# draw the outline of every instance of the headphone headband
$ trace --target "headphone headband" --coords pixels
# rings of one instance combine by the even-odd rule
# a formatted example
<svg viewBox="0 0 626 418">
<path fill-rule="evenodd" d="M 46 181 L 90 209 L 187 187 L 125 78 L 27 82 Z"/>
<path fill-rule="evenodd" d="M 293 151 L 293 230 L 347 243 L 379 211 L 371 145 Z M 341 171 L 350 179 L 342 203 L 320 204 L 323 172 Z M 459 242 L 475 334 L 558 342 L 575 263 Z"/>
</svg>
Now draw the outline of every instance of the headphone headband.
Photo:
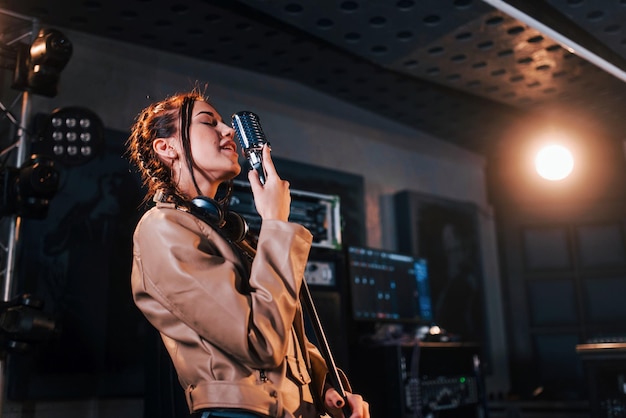
<svg viewBox="0 0 626 418">
<path fill-rule="evenodd" d="M 217 201 L 211 198 L 204 196 L 199 196 L 191 200 L 189 207 L 189 212 L 193 215 L 213 226 L 221 232 L 225 237 L 233 242 L 238 243 L 244 240 L 249 230 L 248 224 L 240 214 L 230 211 L 224 211 Z"/>
<path fill-rule="evenodd" d="M 214 226 L 220 229 L 224 227 L 225 223 L 225 219 L 224 212 L 218 203 L 214 199 L 204 196 L 198 196 L 190 201 L 190 212 L 201 219 Z"/>
</svg>

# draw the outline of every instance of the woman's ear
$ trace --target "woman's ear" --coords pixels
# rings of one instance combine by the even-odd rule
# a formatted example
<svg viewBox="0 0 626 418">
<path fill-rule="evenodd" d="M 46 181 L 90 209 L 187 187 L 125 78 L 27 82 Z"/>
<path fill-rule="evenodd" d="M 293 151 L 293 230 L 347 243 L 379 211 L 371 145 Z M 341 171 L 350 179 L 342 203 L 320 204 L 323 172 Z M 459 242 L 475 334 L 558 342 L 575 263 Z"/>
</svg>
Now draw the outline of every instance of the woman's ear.
<svg viewBox="0 0 626 418">
<path fill-rule="evenodd" d="M 153 142 L 153 148 L 156 153 L 163 158 L 172 159 L 177 158 L 178 154 L 175 148 L 170 144 L 172 139 L 166 138 L 156 138 Z"/>
</svg>

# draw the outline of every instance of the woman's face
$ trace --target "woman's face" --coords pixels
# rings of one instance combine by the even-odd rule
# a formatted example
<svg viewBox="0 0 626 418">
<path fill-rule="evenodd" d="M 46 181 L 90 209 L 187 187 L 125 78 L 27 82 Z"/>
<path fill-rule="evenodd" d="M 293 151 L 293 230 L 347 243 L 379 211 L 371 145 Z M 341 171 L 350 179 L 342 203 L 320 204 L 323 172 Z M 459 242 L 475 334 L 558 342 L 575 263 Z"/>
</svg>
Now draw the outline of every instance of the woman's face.
<svg viewBox="0 0 626 418">
<path fill-rule="evenodd" d="M 231 126 L 225 124 L 220 115 L 211 105 L 202 101 L 196 101 L 193 106 L 191 123 L 189 132 L 192 156 L 194 161 L 194 173 L 199 187 L 205 195 L 213 197 L 220 183 L 231 179 L 237 176 L 241 170 L 238 160 L 238 155 L 236 143 L 234 139 L 234 131 Z M 189 191 L 194 190 L 189 195 L 195 195 L 195 189 L 191 177 L 185 168 L 184 156 L 180 155 L 183 167 L 179 187 L 185 185 L 185 189 Z"/>
</svg>

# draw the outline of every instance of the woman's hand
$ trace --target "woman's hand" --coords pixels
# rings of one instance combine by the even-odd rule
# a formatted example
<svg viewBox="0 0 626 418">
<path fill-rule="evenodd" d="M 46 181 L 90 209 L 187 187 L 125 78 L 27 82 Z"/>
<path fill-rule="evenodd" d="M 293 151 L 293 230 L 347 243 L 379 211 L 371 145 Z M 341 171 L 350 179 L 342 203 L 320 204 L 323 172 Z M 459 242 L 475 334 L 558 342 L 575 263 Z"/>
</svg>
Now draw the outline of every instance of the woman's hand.
<svg viewBox="0 0 626 418">
<path fill-rule="evenodd" d="M 254 170 L 249 170 L 248 177 L 254 197 L 256 209 L 262 219 L 273 219 L 287 221 L 290 213 L 291 198 L 289 188 L 289 182 L 281 179 L 276 171 L 274 164 L 271 157 L 270 147 L 265 144 L 262 151 L 263 165 L 265 173 L 265 185 L 261 184 L 258 173 Z"/>
<path fill-rule="evenodd" d="M 334 418 L 370 418 L 369 404 L 358 394 L 346 393 L 348 405 L 352 413 L 349 417 L 345 417 L 342 409 L 345 404 L 344 400 L 334 388 L 329 388 L 325 394 L 325 405 L 330 415 Z"/>
</svg>

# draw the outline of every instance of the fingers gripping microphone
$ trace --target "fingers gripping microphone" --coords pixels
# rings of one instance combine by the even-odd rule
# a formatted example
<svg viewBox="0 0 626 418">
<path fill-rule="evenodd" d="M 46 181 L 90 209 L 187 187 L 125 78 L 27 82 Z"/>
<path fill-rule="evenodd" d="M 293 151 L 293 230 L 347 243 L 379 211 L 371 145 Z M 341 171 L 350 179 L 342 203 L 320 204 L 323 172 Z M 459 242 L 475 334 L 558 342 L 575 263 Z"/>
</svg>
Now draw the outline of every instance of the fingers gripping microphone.
<svg viewBox="0 0 626 418">
<path fill-rule="evenodd" d="M 267 141 L 260 125 L 259 118 L 255 113 L 248 111 L 240 111 L 232 115 L 232 124 L 244 154 L 252 168 L 258 172 L 261 184 L 265 184 L 265 175 L 263 167 L 262 154 L 262 149 L 265 144 L 269 145 L 269 142 Z"/>
</svg>

